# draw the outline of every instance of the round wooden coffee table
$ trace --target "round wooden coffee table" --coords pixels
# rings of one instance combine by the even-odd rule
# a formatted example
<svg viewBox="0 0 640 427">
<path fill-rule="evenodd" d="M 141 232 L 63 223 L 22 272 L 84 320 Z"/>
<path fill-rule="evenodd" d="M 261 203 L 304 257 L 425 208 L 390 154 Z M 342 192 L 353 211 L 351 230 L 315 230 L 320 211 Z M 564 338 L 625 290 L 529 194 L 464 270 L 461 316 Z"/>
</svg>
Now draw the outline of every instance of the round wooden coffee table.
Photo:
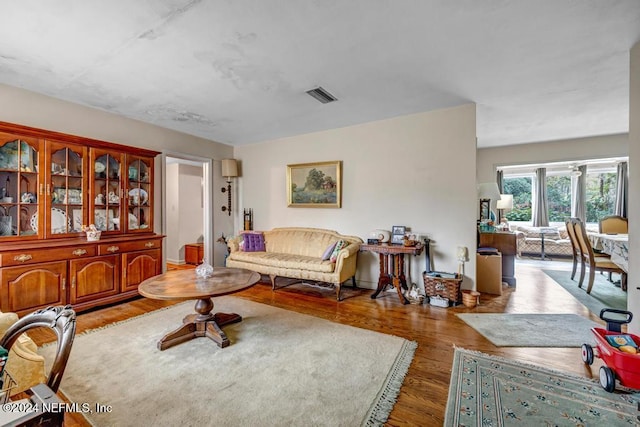
<svg viewBox="0 0 640 427">
<path fill-rule="evenodd" d="M 148 298 L 160 300 L 187 300 L 196 299 L 195 308 L 196 314 L 190 314 L 183 319 L 183 325 L 174 331 L 167 334 L 158 342 L 158 349 L 163 350 L 186 341 L 199 337 L 207 337 L 216 342 L 218 346 L 224 348 L 231 343 L 220 327 L 228 324 L 240 322 L 243 318 L 235 313 L 212 313 L 214 305 L 212 297 L 234 293 L 252 286 L 260 280 L 260 274 L 245 269 L 216 267 L 212 276 L 205 279 L 198 278 L 193 270 L 173 270 L 146 280 L 139 285 L 138 290 L 141 295 Z"/>
</svg>

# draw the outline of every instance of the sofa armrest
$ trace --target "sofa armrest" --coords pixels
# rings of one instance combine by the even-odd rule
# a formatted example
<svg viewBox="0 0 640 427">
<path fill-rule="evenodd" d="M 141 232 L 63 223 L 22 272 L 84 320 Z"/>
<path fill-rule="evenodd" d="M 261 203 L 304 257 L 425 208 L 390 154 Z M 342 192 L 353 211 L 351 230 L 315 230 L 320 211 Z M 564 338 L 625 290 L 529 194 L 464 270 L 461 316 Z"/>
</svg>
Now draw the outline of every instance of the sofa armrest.
<svg viewBox="0 0 640 427">
<path fill-rule="evenodd" d="M 360 248 L 360 244 L 349 244 L 344 248 L 339 251 L 336 261 L 335 271 L 341 271 L 346 259 L 353 256 L 357 256 Z"/>
<path fill-rule="evenodd" d="M 243 239 L 242 236 L 240 236 L 236 237 L 228 238 L 226 242 L 230 253 L 236 252 L 240 251 L 240 247 L 239 245 L 241 240 Z"/>
</svg>

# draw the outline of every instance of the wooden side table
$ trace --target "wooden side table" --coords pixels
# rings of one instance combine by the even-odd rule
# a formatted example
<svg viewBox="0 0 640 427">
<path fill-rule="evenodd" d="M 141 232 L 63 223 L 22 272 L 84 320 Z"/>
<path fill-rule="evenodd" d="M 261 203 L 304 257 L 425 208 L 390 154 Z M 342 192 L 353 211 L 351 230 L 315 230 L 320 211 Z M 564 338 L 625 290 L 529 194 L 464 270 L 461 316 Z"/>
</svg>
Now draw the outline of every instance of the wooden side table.
<svg viewBox="0 0 640 427">
<path fill-rule="evenodd" d="M 193 244 L 185 244 L 185 262 L 188 264 L 192 264 L 197 265 L 202 263 L 204 256 L 204 243 L 195 243 Z"/>
<path fill-rule="evenodd" d="M 407 281 L 404 272 L 404 256 L 409 254 L 409 260 L 411 255 L 420 255 L 425 247 L 420 242 L 415 246 L 408 246 L 385 244 L 377 244 L 371 245 L 367 244 L 361 245 L 360 250 L 373 252 L 379 254 L 380 272 L 377 289 L 371 296 L 372 300 L 376 298 L 380 292 L 390 284 L 396 288 L 400 301 L 404 304 L 409 304 L 409 302 L 402 292 L 402 288 L 407 289 Z M 409 261 L 408 274 L 409 282 L 411 282 L 410 265 Z"/>
</svg>

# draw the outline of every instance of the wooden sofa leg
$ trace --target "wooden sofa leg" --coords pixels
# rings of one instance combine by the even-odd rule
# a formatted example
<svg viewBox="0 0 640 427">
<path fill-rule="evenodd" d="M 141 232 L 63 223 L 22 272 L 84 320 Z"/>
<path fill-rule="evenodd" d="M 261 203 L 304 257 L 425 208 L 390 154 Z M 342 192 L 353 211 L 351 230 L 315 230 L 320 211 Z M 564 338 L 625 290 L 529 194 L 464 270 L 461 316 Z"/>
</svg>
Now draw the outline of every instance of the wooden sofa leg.
<svg viewBox="0 0 640 427">
<path fill-rule="evenodd" d="M 340 293 L 341 291 L 341 284 L 339 283 L 334 284 L 334 285 L 336 289 L 337 301 L 342 301 Z"/>
<path fill-rule="evenodd" d="M 353 288 L 357 288 L 357 285 L 355 276 L 356 275 L 352 276 L 352 282 Z"/>
<path fill-rule="evenodd" d="M 274 290 L 275 292 L 276 286 L 276 275 L 269 275 L 272 285 L 272 290 Z"/>
</svg>

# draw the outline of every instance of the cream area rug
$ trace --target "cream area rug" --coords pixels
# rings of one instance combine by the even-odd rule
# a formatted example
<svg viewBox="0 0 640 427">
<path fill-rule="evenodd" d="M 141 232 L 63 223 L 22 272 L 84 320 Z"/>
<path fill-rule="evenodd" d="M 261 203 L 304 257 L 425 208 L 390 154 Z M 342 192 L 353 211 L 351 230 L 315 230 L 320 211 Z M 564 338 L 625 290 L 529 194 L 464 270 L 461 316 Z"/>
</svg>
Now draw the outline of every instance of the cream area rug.
<svg viewBox="0 0 640 427">
<path fill-rule="evenodd" d="M 234 297 L 214 298 L 214 311 L 239 313 L 243 318 L 242 322 L 223 327 L 232 344 L 223 349 L 207 338 L 197 338 L 160 352 L 156 346 L 157 340 L 180 325 L 184 316 L 193 312 L 193 302 L 184 303 L 76 336 L 60 390 L 72 401 L 92 409 L 84 415 L 95 426 L 176 426 L 205 425 L 228 426 L 348 426 L 384 424 L 392 408 L 415 351 L 416 343 L 402 338 L 348 326 Z M 50 361 L 56 348 L 52 344 L 41 349 Z M 97 413 L 95 405 L 109 405 L 110 412 Z"/>
</svg>

